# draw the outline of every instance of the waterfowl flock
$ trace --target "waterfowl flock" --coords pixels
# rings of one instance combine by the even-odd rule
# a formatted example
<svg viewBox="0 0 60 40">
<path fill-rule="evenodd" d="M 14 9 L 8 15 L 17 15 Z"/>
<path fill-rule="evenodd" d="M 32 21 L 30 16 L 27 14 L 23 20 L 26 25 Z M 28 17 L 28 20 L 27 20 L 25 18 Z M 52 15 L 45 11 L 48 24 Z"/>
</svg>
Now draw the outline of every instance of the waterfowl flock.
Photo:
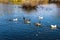
<svg viewBox="0 0 60 40">
<path fill-rule="evenodd" d="M 29 19 L 25 19 L 27 18 L 23 17 L 23 20 L 25 24 L 31 24 L 31 20 Z M 34 26 L 41 27 L 42 23 L 41 25 L 41 22 L 37 22 L 33 24 L 36 25 Z M 57 25 L 50 25 L 50 28 L 53 29 L 57 29 Z M 13 18 L 15 19 L 9 19 L 9 21 L 13 21 L 16 22 L 20 19 L 16 18 Z M 39 16 L 39 19 L 43 19 L 43 17 Z"/>
</svg>

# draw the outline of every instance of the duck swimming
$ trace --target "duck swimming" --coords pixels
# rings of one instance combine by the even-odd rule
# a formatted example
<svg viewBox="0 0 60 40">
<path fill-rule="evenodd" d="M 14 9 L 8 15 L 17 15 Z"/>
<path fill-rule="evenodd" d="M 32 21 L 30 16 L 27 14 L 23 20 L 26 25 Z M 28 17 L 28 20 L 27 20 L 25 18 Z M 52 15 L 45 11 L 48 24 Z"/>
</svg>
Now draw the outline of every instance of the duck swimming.
<svg viewBox="0 0 60 40">
<path fill-rule="evenodd" d="M 23 17 L 24 23 L 26 24 L 30 24 L 31 23 L 30 20 L 27 19 Z"/>
<path fill-rule="evenodd" d="M 57 25 L 51 25 L 51 29 L 56 29 L 57 27 Z"/>
<path fill-rule="evenodd" d="M 9 19 L 9 21 L 18 21 L 18 19 L 16 18 L 14 19 Z"/>
<path fill-rule="evenodd" d="M 38 27 L 42 25 L 38 22 L 39 23 L 35 23 L 35 26 L 39 26 Z"/>
</svg>

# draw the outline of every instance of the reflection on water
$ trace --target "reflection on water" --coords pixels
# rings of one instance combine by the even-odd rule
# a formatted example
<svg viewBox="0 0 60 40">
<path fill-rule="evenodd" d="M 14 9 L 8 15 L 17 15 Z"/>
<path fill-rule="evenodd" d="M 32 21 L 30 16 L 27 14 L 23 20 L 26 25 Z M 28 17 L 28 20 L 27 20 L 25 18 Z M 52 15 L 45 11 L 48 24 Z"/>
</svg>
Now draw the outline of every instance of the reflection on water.
<svg viewBox="0 0 60 40">
<path fill-rule="evenodd" d="M 22 7 L 18 5 L 6 5 L 2 4 L 4 5 L 0 4 L 0 13 L 1 15 L 0 16 L 0 40 L 21 40 L 19 39 L 24 40 L 46 40 L 44 39 L 49 40 L 58 40 L 56 39 L 60 40 L 60 12 L 59 14 L 60 9 L 58 8 L 57 7 L 55 4 L 43 5 L 41 5 L 37 6 L 36 10 L 34 10 L 30 12 L 28 13 L 30 14 L 26 14 L 29 12 L 22 10 L 24 9 L 18 7 Z M 27 20 L 30 19 L 31 24 L 29 25 L 30 24 L 25 24 L 23 18 L 23 17 L 27 19 Z M 55 29 L 51 29 L 50 25 L 51 26 L 52 25 L 54 25 L 52 26 L 57 25 L 58 28 Z M 35 23 L 39 23 L 42 25 L 39 27 L 35 26 Z M 40 18 L 43 17 L 43 19 L 39 19 L 39 17 L 40 15 Z M 4 15 L 2 16 L 1 17 L 2 14 Z M 18 20 L 17 21 L 17 19 L 18 19 Z M 12 21 L 9 21 L 10 20 Z"/>
<path fill-rule="evenodd" d="M 34 10 L 36 10 L 37 6 L 33 6 L 33 7 L 30 5 L 26 6 L 22 6 L 22 9 L 25 11 L 30 12 Z"/>
</svg>

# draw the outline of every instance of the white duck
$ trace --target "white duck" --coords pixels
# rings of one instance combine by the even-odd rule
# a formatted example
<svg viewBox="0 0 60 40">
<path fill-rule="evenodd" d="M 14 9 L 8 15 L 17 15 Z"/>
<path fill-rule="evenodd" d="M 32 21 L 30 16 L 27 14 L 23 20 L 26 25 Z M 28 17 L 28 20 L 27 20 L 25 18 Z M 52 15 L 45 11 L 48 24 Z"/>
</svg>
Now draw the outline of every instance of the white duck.
<svg viewBox="0 0 60 40">
<path fill-rule="evenodd" d="M 38 19 L 41 20 L 44 18 L 41 16 L 39 16 Z"/>
<path fill-rule="evenodd" d="M 18 21 L 18 19 L 16 18 L 14 19 L 12 20 L 14 21 Z"/>
<path fill-rule="evenodd" d="M 57 25 L 51 25 L 51 29 L 56 29 L 57 27 Z"/>
</svg>

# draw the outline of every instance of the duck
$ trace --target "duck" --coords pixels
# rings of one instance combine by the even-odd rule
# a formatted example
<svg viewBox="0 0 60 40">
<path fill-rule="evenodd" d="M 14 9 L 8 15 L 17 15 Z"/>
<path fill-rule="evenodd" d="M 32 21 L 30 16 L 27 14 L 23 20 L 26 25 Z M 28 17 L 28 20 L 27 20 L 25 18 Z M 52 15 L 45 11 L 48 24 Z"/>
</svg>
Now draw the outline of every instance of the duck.
<svg viewBox="0 0 60 40">
<path fill-rule="evenodd" d="M 39 23 L 35 23 L 35 25 L 39 27 L 40 26 L 42 25 L 38 22 Z"/>
<path fill-rule="evenodd" d="M 18 19 L 16 18 L 14 19 L 12 20 L 14 21 L 18 21 Z"/>
<path fill-rule="evenodd" d="M 9 21 L 18 21 L 18 19 L 16 18 L 12 19 L 9 19 Z"/>
<path fill-rule="evenodd" d="M 25 18 L 22 19 L 24 19 L 24 23 L 29 24 L 31 23 L 30 20 L 29 20 Z"/>
<path fill-rule="evenodd" d="M 25 20 L 26 25 L 27 24 L 30 24 L 30 21 L 29 20 Z"/>
<path fill-rule="evenodd" d="M 39 16 L 38 19 L 42 20 L 44 18 L 41 16 Z"/>
<path fill-rule="evenodd" d="M 57 25 L 51 25 L 51 29 L 56 29 L 57 27 Z"/>
</svg>

